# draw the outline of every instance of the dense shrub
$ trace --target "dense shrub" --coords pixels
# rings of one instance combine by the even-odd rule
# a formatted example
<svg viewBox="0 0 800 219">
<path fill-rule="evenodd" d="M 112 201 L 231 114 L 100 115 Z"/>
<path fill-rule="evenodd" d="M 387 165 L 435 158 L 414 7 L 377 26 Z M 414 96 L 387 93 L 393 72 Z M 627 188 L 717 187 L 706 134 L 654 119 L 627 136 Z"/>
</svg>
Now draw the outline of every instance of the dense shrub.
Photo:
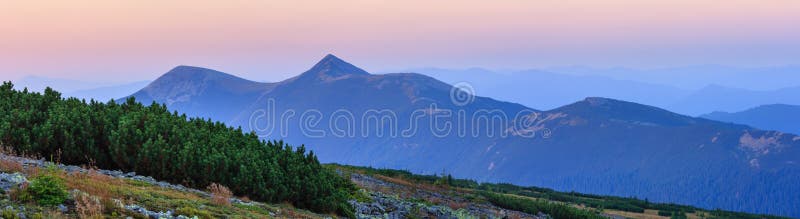
<svg viewBox="0 0 800 219">
<path fill-rule="evenodd" d="M 488 201 L 497 206 L 504 208 L 525 212 L 530 214 L 534 214 L 542 213 L 547 214 L 554 218 L 565 219 L 598 219 L 607 218 L 594 212 L 568 206 L 564 204 L 549 202 L 551 201 L 538 200 L 534 200 L 527 198 L 514 197 L 509 195 L 499 194 L 488 192 L 481 192 L 481 195 L 487 198 Z"/>
<path fill-rule="evenodd" d="M 61 204 L 67 199 L 69 194 L 66 189 L 64 182 L 59 178 L 53 175 L 45 174 L 47 175 L 42 175 L 35 178 L 31 181 L 29 187 L 25 191 L 37 204 L 47 206 L 53 206 Z"/>
<path fill-rule="evenodd" d="M 254 133 L 243 133 L 241 129 L 229 127 L 222 123 L 198 118 L 190 118 L 183 114 L 168 111 L 165 105 L 153 104 L 146 107 L 131 98 L 120 104 L 113 101 L 106 103 L 69 98 L 63 99 L 60 93 L 48 88 L 42 94 L 15 90 L 9 81 L 0 86 L 0 143 L 14 147 L 18 152 L 49 157 L 58 156 L 55 151 L 61 151 L 60 161 L 69 164 L 88 164 L 92 162 L 99 168 L 132 171 L 159 179 L 196 188 L 203 188 L 215 182 L 228 187 L 236 195 L 245 195 L 255 200 L 275 202 L 287 202 L 299 207 L 325 213 L 336 212 L 345 215 L 353 215 L 346 201 L 355 188 L 349 181 L 322 167 L 314 154 L 306 151 L 303 146 L 294 148 L 279 141 L 262 142 Z"/>
</svg>

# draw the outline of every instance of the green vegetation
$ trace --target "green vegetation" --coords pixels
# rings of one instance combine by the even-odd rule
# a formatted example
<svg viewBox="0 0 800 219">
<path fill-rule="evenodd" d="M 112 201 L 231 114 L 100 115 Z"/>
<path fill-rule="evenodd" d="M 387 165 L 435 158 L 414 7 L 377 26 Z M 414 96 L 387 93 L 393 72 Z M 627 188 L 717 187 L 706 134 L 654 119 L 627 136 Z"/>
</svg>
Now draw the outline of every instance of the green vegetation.
<svg viewBox="0 0 800 219">
<path fill-rule="evenodd" d="M 255 200 L 273 202 L 287 202 L 297 207 L 324 213 L 338 213 L 342 215 L 352 215 L 352 209 L 346 201 L 355 190 L 354 185 L 321 165 L 313 152 L 307 152 L 303 146 L 295 148 L 278 141 L 264 142 L 253 133 L 243 133 L 241 129 L 229 127 L 222 123 L 180 115 L 176 112 L 169 112 L 164 105 L 153 104 L 147 107 L 130 98 L 124 103 L 87 101 L 74 98 L 64 99 L 60 93 L 48 88 L 41 94 L 15 90 L 10 82 L 5 82 L 0 88 L 0 143 L 11 147 L 19 153 L 34 154 L 45 157 L 55 157 L 65 164 L 93 164 L 102 169 L 121 169 L 196 188 L 203 188 L 213 183 L 225 185 L 236 195 L 247 196 Z"/>
<path fill-rule="evenodd" d="M 287 204 L 271 204 L 247 201 L 234 204 L 218 204 L 213 197 L 207 197 L 191 191 L 161 187 L 160 185 L 131 179 L 117 178 L 92 170 L 81 172 L 68 172 L 62 169 L 47 167 L 46 173 L 34 166 L 28 166 L 24 172 L 26 176 L 36 180 L 44 174 L 61 182 L 69 192 L 70 199 L 63 204 L 72 210 L 63 213 L 57 206 L 47 206 L 39 203 L 27 193 L 24 201 L 16 192 L 29 191 L 31 186 L 20 186 L 27 189 L 20 191 L 13 190 L 6 194 L 0 193 L 0 205 L 6 212 L 0 217 L 7 218 L 14 218 L 9 216 L 23 215 L 27 218 L 147 218 L 149 217 L 136 211 L 129 210 L 124 207 L 134 205 L 150 210 L 161 212 L 172 211 L 176 214 L 192 217 L 205 218 L 265 218 L 271 216 L 278 218 L 330 218 L 328 214 L 317 214 L 296 208 Z M 0 164 L 0 171 L 8 172 L 8 169 Z M 11 162 L 19 162 L 14 160 L 5 160 Z"/>
<path fill-rule="evenodd" d="M 69 193 L 67 192 L 66 187 L 62 179 L 50 174 L 47 174 L 36 177 L 30 183 L 30 185 L 24 192 L 31 195 L 29 196 L 40 205 L 47 206 L 53 206 L 64 203 L 65 200 L 69 197 Z"/>
<path fill-rule="evenodd" d="M 585 194 L 574 192 L 561 192 L 545 188 L 520 186 L 506 183 L 479 183 L 473 180 L 465 179 L 455 179 L 445 174 L 443 176 L 414 174 L 405 170 L 382 169 L 332 164 L 331 166 L 356 170 L 369 175 L 381 175 L 394 178 L 399 178 L 416 183 L 437 184 L 444 182 L 453 187 L 474 190 L 489 201 L 498 206 L 530 213 L 538 210 L 553 215 L 564 212 L 563 218 L 581 218 L 589 211 L 583 211 L 566 205 L 554 206 L 549 205 L 545 200 L 583 206 L 595 209 L 606 209 L 637 213 L 644 213 L 646 209 L 657 210 L 658 215 L 676 218 L 685 218 L 687 213 L 694 213 L 699 211 L 708 212 L 705 218 L 746 219 L 780 219 L 785 217 L 734 212 L 718 210 L 711 211 L 695 207 L 675 204 L 653 203 L 647 200 L 599 195 Z M 522 197 L 532 198 L 543 201 L 526 200 Z M 515 195 L 521 197 L 502 195 L 496 193 Z M 553 218 L 562 218 L 555 216 Z"/>
<path fill-rule="evenodd" d="M 571 207 L 565 204 L 550 202 L 552 201 L 539 200 L 535 200 L 528 198 L 515 197 L 511 195 L 488 192 L 481 192 L 480 194 L 487 198 L 488 201 L 495 205 L 503 208 L 525 212 L 531 214 L 538 214 L 539 212 L 550 215 L 554 218 L 565 219 L 602 219 L 607 217 L 601 216 L 595 212 Z"/>
</svg>

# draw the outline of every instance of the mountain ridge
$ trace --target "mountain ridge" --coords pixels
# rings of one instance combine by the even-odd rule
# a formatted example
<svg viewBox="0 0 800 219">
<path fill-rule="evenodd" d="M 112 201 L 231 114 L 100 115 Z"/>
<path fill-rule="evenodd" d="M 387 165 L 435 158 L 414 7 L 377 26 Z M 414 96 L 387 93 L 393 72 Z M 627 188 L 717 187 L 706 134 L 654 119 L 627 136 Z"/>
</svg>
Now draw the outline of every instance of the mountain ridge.
<svg viewBox="0 0 800 219">
<path fill-rule="evenodd" d="M 763 129 L 776 130 L 796 134 L 800 133 L 800 110 L 800 106 L 787 104 L 769 104 L 767 105 L 762 105 L 745 110 L 731 113 L 718 111 L 702 115 L 700 116 L 704 118 L 720 121 L 740 124 L 744 124 Z"/>
<path fill-rule="evenodd" d="M 501 182 L 548 187 L 563 191 L 641 197 L 656 201 L 691 204 L 703 207 L 800 216 L 800 212 L 791 209 L 799 200 L 779 195 L 800 191 L 800 187 L 788 180 L 800 174 L 800 169 L 791 163 L 799 156 L 797 136 L 677 114 L 656 107 L 605 98 L 590 98 L 547 111 L 540 111 L 521 105 L 479 96 L 467 96 L 467 102 L 460 102 L 452 97 L 453 86 L 421 74 L 365 74 L 339 62 L 326 56 L 333 66 L 317 68 L 322 61 L 301 75 L 280 82 L 260 85 L 260 89 L 241 103 L 232 102 L 231 97 L 218 99 L 211 108 L 196 109 L 179 104 L 168 105 L 168 109 L 198 114 L 258 133 L 263 138 L 282 139 L 292 144 L 306 144 L 323 162 L 405 169 L 422 173 L 439 173 L 444 169 L 456 176 L 484 181 Z M 528 121 L 530 125 L 517 130 L 512 124 L 490 119 L 481 124 L 463 124 L 467 134 L 477 132 L 477 136 L 459 136 L 457 130 L 441 137 L 432 131 L 431 115 L 438 115 L 448 110 L 455 115 L 462 111 L 467 115 L 477 115 L 491 111 L 505 115 L 515 124 Z M 348 124 L 328 119 L 339 109 L 363 116 L 371 110 L 388 110 L 398 116 L 394 123 L 372 123 L 360 116 L 353 117 L 354 134 L 339 136 L 326 128 Z M 295 112 L 284 127 L 259 128 L 283 125 L 274 123 L 280 118 L 262 120 L 257 115 L 260 111 Z M 302 127 L 302 115 L 309 111 L 321 115 L 311 129 Z M 379 127 L 398 126 L 398 135 L 375 135 Z M 422 131 L 410 136 L 402 136 L 400 131 L 415 124 Z M 412 114 L 421 108 L 426 114 L 418 123 L 411 122 Z M 223 113 L 210 112 L 221 107 L 237 110 L 225 118 Z M 533 133 L 535 137 L 527 138 L 519 134 Z M 488 136 L 490 127 L 495 127 L 494 135 Z M 269 101 L 274 101 L 274 108 L 270 108 Z M 328 134 L 323 136 L 311 136 L 320 133 Z M 369 134 L 362 138 L 362 131 Z"/>
</svg>

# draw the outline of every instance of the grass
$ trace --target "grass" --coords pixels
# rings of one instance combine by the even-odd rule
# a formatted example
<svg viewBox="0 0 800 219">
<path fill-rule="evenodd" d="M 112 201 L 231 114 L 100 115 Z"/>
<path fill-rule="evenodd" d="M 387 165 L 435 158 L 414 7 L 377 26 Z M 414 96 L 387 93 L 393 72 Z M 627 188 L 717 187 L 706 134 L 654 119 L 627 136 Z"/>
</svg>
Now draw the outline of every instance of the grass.
<svg viewBox="0 0 800 219">
<path fill-rule="evenodd" d="M 3 206 L 10 205 L 25 206 L 27 218 L 115 218 L 129 216 L 140 219 L 142 215 L 124 209 L 124 205 L 136 204 L 152 211 L 164 211 L 171 210 L 186 216 L 196 216 L 200 218 L 219 218 L 223 217 L 246 218 L 270 218 L 272 213 L 274 217 L 289 218 L 319 218 L 323 216 L 303 210 L 299 210 L 289 205 L 283 204 L 279 205 L 256 203 L 250 205 L 232 204 L 228 201 L 232 194 L 224 187 L 210 187 L 212 197 L 205 197 L 195 193 L 165 188 L 145 182 L 136 180 L 116 178 L 102 174 L 93 168 L 87 168 L 88 172 L 75 172 L 69 173 L 57 168 L 45 170 L 35 167 L 25 167 L 15 160 L 7 159 L 0 159 L 0 172 L 23 172 L 30 180 L 45 174 L 62 182 L 70 192 L 70 196 L 75 202 L 75 211 L 67 215 L 61 214 L 56 207 L 42 206 L 30 201 L 19 201 L 3 204 Z M 1 216 L 9 216 L 18 214 L 17 210 L 0 211 Z"/>
<path fill-rule="evenodd" d="M 687 218 L 713 218 L 728 218 L 757 219 L 762 218 L 773 219 L 786 218 L 777 216 L 752 214 L 717 210 L 710 210 L 684 205 L 661 203 L 652 203 L 646 200 L 610 196 L 586 194 L 571 192 L 561 192 L 545 188 L 520 186 L 502 183 L 478 183 L 474 180 L 462 179 L 451 179 L 450 185 L 437 185 L 444 177 L 433 175 L 419 175 L 403 170 L 381 169 L 334 164 L 327 164 L 331 168 L 335 168 L 347 172 L 354 172 L 371 176 L 375 178 L 401 185 L 443 193 L 460 195 L 472 202 L 481 202 L 487 199 L 479 193 L 500 194 L 507 195 L 512 198 L 526 198 L 533 201 L 540 200 L 565 204 L 574 208 L 583 209 L 631 218 L 641 218 L 650 219 L 671 218 L 657 215 L 659 211 L 668 212 L 684 212 Z M 451 207 L 459 208 L 458 204 Z"/>
</svg>

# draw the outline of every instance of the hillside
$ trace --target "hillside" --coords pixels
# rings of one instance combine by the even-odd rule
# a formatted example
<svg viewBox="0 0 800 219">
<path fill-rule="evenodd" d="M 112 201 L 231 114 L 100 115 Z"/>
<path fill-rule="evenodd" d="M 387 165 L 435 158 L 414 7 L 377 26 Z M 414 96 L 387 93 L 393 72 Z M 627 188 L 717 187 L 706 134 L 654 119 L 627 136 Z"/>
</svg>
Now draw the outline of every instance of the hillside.
<svg viewBox="0 0 800 219">
<path fill-rule="evenodd" d="M 147 105 L 155 101 L 165 105 L 170 109 L 174 109 L 189 115 L 206 118 L 213 118 L 218 121 L 227 122 L 237 115 L 243 107 L 252 104 L 253 100 L 269 91 L 273 84 L 250 81 L 221 72 L 209 69 L 189 66 L 177 66 L 132 95 L 138 101 Z M 121 98 L 117 102 L 124 102 L 126 98 Z"/>
<path fill-rule="evenodd" d="M 72 98 L 64 99 L 57 91 L 47 88 L 44 93 L 32 93 L 16 90 L 11 82 L 4 82 L 0 90 L 0 141 L 16 153 L 48 157 L 72 165 L 90 165 L 106 169 L 116 169 L 148 175 L 160 180 L 200 188 L 216 184 L 229 187 L 232 194 L 247 196 L 257 201 L 289 203 L 297 207 L 323 213 L 333 213 L 352 216 L 352 211 L 346 201 L 355 188 L 347 180 L 324 168 L 313 153 L 308 151 L 301 145 L 295 148 L 280 141 L 265 141 L 258 139 L 256 135 L 220 123 L 170 112 L 164 105 L 154 104 L 147 106 L 138 103 L 132 98 L 121 104 L 111 101 L 103 103 Z"/>
<path fill-rule="evenodd" d="M 134 173 L 72 166 L 17 156 L 6 148 L 0 154 L 0 192 L 2 210 L 0 214 L 3 218 L 114 218 L 122 217 L 145 218 L 330 218 L 337 215 L 316 214 L 284 204 L 271 204 L 252 201 L 244 197 L 234 197 L 223 188 L 211 187 L 201 190 L 168 183 Z M 349 202 L 356 213 L 356 218 L 386 217 L 391 218 L 565 218 L 697 218 L 762 218 L 777 219 L 781 217 L 721 211 L 713 211 L 687 206 L 653 203 L 635 199 L 572 193 L 562 193 L 547 189 L 502 184 L 478 183 L 474 181 L 454 178 L 448 176 L 416 175 L 406 171 L 335 165 L 327 166 L 347 177 L 361 189 Z M 65 198 L 61 203 L 46 204 L 42 198 L 47 196 L 36 195 L 46 178 L 59 181 L 44 188 L 61 190 Z"/>
<path fill-rule="evenodd" d="M 0 197 L 2 197 L 0 215 L 4 218 L 113 218 L 201 218 L 205 219 L 229 217 L 244 218 L 325 218 L 331 216 L 318 214 L 283 204 L 270 204 L 251 201 L 246 198 L 234 197 L 221 190 L 200 190 L 156 180 L 151 177 L 138 175 L 133 172 L 128 172 L 104 170 L 89 166 L 86 168 L 49 162 L 37 159 L 15 156 L 6 147 L 0 155 Z M 62 189 L 67 198 L 60 203 L 47 204 L 42 202 L 41 197 L 34 194 L 33 185 L 49 177 L 61 183 L 46 184 L 52 186 L 47 188 L 56 189 L 52 185 L 63 184 Z"/>
<path fill-rule="evenodd" d="M 463 91 L 428 76 L 411 73 L 371 74 L 330 54 L 307 71 L 297 76 L 268 86 L 268 91 L 246 104 L 229 101 L 217 103 L 227 109 L 241 109 L 232 120 L 211 114 L 210 118 L 254 131 L 263 139 L 282 139 L 291 144 L 304 144 L 314 151 L 321 162 L 404 169 L 427 174 L 446 171 L 458 177 L 491 182 L 505 182 L 586 193 L 646 198 L 652 201 L 696 205 L 700 207 L 795 216 L 800 216 L 800 211 L 793 207 L 800 203 L 800 198 L 782 195 L 800 193 L 800 185 L 792 181 L 800 176 L 800 167 L 796 166 L 800 138 L 794 135 L 680 115 L 655 107 L 605 98 L 590 98 L 565 106 L 546 111 L 535 110 L 521 105 L 478 96 L 465 95 L 469 101 L 463 102 L 450 96 Z M 450 120 L 442 121 L 434 117 L 451 115 Z M 458 115 L 469 115 L 471 120 L 459 120 Z M 180 104 L 169 109 L 184 112 Z M 448 133 L 440 133 L 442 127 L 451 127 Z M 389 119 L 377 123 L 375 116 Z M 170 99 L 154 99 L 161 104 Z"/>
<path fill-rule="evenodd" d="M 800 133 L 800 106 L 781 104 L 771 104 L 769 105 L 763 105 L 742 111 L 730 113 L 718 111 L 703 115 L 701 117 L 714 120 L 747 125 L 762 129 L 773 130 L 796 134 Z"/>
</svg>

